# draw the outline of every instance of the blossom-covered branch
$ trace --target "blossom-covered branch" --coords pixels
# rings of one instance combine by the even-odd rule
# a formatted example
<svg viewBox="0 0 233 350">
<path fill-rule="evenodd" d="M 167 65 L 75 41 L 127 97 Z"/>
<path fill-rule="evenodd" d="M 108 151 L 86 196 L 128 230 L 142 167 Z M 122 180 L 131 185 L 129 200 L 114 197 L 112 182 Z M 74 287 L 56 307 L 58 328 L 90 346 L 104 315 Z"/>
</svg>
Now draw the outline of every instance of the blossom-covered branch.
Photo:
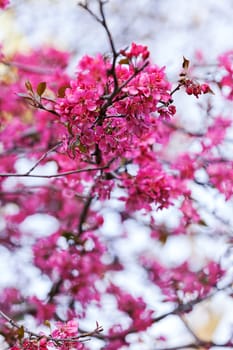
<svg viewBox="0 0 233 350">
<path fill-rule="evenodd" d="M 226 216 L 232 204 L 233 192 L 232 130 L 232 115 L 214 108 L 217 94 L 224 104 L 233 102 L 233 55 L 230 50 L 217 58 L 217 66 L 207 82 L 200 73 L 200 64 L 193 59 L 181 58 L 181 67 L 173 82 L 166 76 L 166 68 L 153 63 L 148 47 L 134 42 L 118 50 L 105 11 L 106 0 L 84 1 L 81 6 L 105 31 L 110 49 L 108 54 L 84 55 L 77 64 L 75 75 L 68 75 L 70 54 L 53 48 L 34 49 L 27 53 L 17 52 L 6 58 L 1 47 L 0 64 L 4 69 L 0 77 L 1 96 L 0 101 L 0 198 L 1 206 L 0 233 L 1 253 L 15 270 L 15 281 L 0 291 L 0 333 L 10 350 L 57 350 L 103 348 L 107 350 L 126 349 L 150 340 L 149 346 L 157 350 L 192 349 L 222 347 L 231 348 L 233 336 L 229 330 L 229 337 L 218 346 L 212 334 L 207 341 L 194 329 L 192 316 L 198 305 L 204 313 L 204 304 L 208 299 L 210 306 L 215 296 L 223 294 L 226 300 L 232 298 L 232 281 L 230 249 L 232 242 L 232 220 Z M 185 343 L 182 337 L 174 348 L 169 325 L 158 335 L 158 325 L 166 324 L 172 318 L 181 323 L 190 340 Z M 197 104 L 200 126 L 196 127 L 191 119 L 189 110 L 183 102 L 177 113 L 176 103 L 179 97 Z M 94 331 L 86 332 L 96 313 L 105 331 L 97 323 Z M 42 331 L 31 331 L 30 320 Z M 219 208 L 219 201 L 226 209 L 223 215 Z M 29 328 L 22 325 L 24 321 L 29 323 Z M 186 316 L 192 320 L 186 325 Z M 93 341 L 86 343 L 90 336 Z"/>
</svg>

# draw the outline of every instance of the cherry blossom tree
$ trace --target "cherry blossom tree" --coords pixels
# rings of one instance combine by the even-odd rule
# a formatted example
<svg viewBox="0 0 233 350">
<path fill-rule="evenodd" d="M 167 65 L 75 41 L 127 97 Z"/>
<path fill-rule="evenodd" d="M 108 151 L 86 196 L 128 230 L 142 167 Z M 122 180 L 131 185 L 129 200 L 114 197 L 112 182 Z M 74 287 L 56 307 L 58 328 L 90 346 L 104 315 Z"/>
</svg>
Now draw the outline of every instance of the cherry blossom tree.
<svg viewBox="0 0 233 350">
<path fill-rule="evenodd" d="M 233 335 L 231 331 L 223 342 L 202 338 L 194 329 L 189 319 L 196 307 L 222 293 L 227 298 L 232 296 L 232 277 L 230 258 L 232 239 L 230 223 L 203 202 L 203 197 L 219 198 L 230 206 L 233 194 L 233 170 L 231 129 L 232 121 L 230 113 L 223 111 L 216 114 L 215 100 L 221 98 L 227 106 L 233 101 L 233 51 L 224 53 L 217 60 L 216 65 L 208 66 L 208 60 L 199 55 L 192 61 L 184 57 L 175 81 L 168 81 L 165 67 L 159 67 L 151 61 L 149 48 L 133 42 L 126 48 L 118 48 L 110 31 L 105 13 L 106 0 L 97 0 L 98 10 L 94 10 L 88 0 L 79 4 L 81 8 L 103 27 L 111 50 L 106 54 L 84 55 L 78 63 L 74 76 L 70 77 L 67 70 L 71 54 L 52 48 L 41 48 L 26 54 L 19 52 L 10 57 L 5 55 L 3 46 L 0 53 L 1 76 L 0 119 L 1 134 L 0 143 L 0 191 L 2 223 L 0 235 L 0 243 L 12 258 L 26 246 L 30 254 L 32 267 L 49 286 L 44 297 L 29 292 L 26 286 L 19 282 L 22 276 L 15 276 L 15 285 L 4 288 L 0 294 L 0 329 L 5 348 L 13 350 L 90 349 L 94 347 L 109 350 L 143 347 L 155 350 L 233 348 Z M 169 242 L 173 242 L 177 250 L 184 249 L 178 237 L 186 237 L 195 244 L 196 239 L 202 238 L 203 242 L 216 242 L 225 249 L 221 257 L 202 254 L 189 254 L 183 262 L 167 261 L 159 253 Z M 176 112 L 176 101 L 180 97 L 197 101 L 201 120 L 200 131 L 193 130 L 191 125 L 183 125 L 180 113 Z M 178 344 L 174 347 L 165 331 L 158 334 L 161 322 L 167 330 L 166 322 L 172 317 L 184 328 Z M 40 215 L 41 227 L 46 216 L 55 221 L 51 231 L 39 236 L 24 227 L 36 215 Z M 107 209 L 111 209 L 118 221 L 117 234 L 106 234 Z M 131 254 L 130 249 L 141 234 L 149 242 L 147 247 Z M 143 288 L 136 290 L 133 286 L 134 272 L 141 278 Z M 1 9 L 7 7 L 9 1 L 0 1 Z M 93 318 L 94 308 L 98 314 L 98 322 Z M 124 274 L 128 276 L 123 284 L 119 282 Z M 107 311 L 108 322 L 102 323 Z M 112 308 L 109 314 L 107 307 L 110 303 Z M 189 115 L 189 110 L 183 110 L 183 114 Z M 85 322 L 89 318 L 88 329 Z M 25 163 L 29 167 L 24 171 Z"/>
</svg>

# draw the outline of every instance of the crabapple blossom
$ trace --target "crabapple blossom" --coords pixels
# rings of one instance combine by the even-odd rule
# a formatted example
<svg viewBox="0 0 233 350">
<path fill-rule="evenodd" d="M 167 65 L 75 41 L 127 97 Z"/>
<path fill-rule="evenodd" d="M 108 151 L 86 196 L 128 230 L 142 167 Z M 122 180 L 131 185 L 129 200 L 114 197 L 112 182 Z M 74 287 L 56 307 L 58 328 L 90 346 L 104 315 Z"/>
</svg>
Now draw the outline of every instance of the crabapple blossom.
<svg viewBox="0 0 233 350">
<path fill-rule="evenodd" d="M 3 254 L 8 254 L 10 267 L 26 251 L 27 262 L 16 266 L 16 283 L 0 290 L 0 332 L 10 350 L 48 350 L 91 349 L 96 343 L 88 338 L 96 338 L 102 349 L 112 350 L 127 349 L 142 343 L 149 336 L 154 349 L 169 349 L 169 335 L 153 333 L 159 322 L 174 314 L 183 324 L 187 313 L 191 314 L 196 304 L 201 304 L 221 292 L 228 297 L 232 296 L 232 277 L 222 259 L 193 249 L 199 236 L 215 242 L 220 237 L 228 249 L 232 243 L 231 223 L 220 218 L 214 206 L 216 195 L 231 204 L 233 193 L 233 170 L 232 154 L 230 134 L 233 118 L 223 110 L 215 112 L 215 91 L 220 90 L 222 101 L 231 102 L 233 89 L 232 68 L 232 51 L 220 55 L 216 64 L 217 73 L 211 81 L 195 77 L 195 64 L 184 57 L 181 69 L 173 80 L 166 76 L 166 67 L 152 63 L 149 47 L 134 42 L 126 48 L 117 49 L 105 16 L 105 1 L 98 0 L 99 12 L 95 13 L 87 0 L 80 5 L 103 26 L 110 46 L 110 53 L 85 55 L 77 63 L 73 76 L 67 69 L 72 55 L 52 47 L 37 48 L 26 53 L 17 52 L 8 57 L 0 52 L 0 64 L 3 72 L 0 77 L 0 201 L 1 205 L 0 240 Z M 189 110 L 177 108 L 177 91 L 185 98 L 198 102 L 201 125 L 198 131 L 191 119 L 184 123 L 182 112 L 189 119 Z M 169 243 L 183 237 L 190 247 L 182 261 L 174 263 L 173 257 L 161 258 Z M 189 348 L 208 348 L 218 346 L 217 342 L 203 340 L 186 324 L 188 335 L 194 338 L 192 343 L 178 345 L 176 349 Z M 97 322 L 94 329 L 90 325 L 96 309 L 100 325 L 106 311 L 108 319 L 104 332 Z M 200 193 L 212 196 L 212 209 L 208 209 Z M 39 277 L 43 290 L 29 281 L 32 274 Z M 232 333 L 221 347 L 232 348 Z M 140 283 L 140 288 L 135 288 L 134 277 Z M 46 229 L 47 218 L 54 224 Z M 176 250 L 186 250 L 176 242 Z M 40 224 L 29 224 L 40 217 Z M 27 275 L 27 263 L 33 273 Z M 0 7 L 5 7 L 9 2 L 0 2 Z M 111 214 L 116 218 L 116 223 L 111 220 Z M 30 321 L 36 330 L 31 330 Z M 152 299 L 149 303 L 147 292 Z M 160 313 L 161 309 L 170 311 Z"/>
</svg>

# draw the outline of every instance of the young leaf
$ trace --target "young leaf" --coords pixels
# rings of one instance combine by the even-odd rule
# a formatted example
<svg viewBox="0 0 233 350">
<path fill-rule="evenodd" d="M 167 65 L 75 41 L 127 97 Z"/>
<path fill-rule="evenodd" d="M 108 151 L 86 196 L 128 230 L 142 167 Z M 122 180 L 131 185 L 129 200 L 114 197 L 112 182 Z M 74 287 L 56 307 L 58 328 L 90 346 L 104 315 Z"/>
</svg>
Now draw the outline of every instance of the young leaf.
<svg viewBox="0 0 233 350">
<path fill-rule="evenodd" d="M 17 334 L 18 334 L 18 338 L 19 340 L 23 339 L 24 335 L 24 327 L 22 326 L 21 325 L 19 329 L 18 327 Z"/>
<path fill-rule="evenodd" d="M 68 85 L 63 85 L 65 86 L 61 86 L 58 90 L 58 97 L 63 98 L 65 97 L 65 90 L 70 86 Z"/>
<path fill-rule="evenodd" d="M 84 144 L 80 143 L 79 143 L 78 147 L 81 153 L 87 153 L 87 148 Z"/>
<path fill-rule="evenodd" d="M 33 93 L 33 89 L 31 84 L 30 81 L 27 80 L 25 83 L 25 86 L 27 90 Z"/>
<path fill-rule="evenodd" d="M 187 70 L 189 67 L 190 61 L 183 56 L 183 64 L 182 65 L 183 69 Z"/>
<path fill-rule="evenodd" d="M 123 65 L 124 64 L 129 64 L 129 60 L 126 56 L 126 58 L 122 58 L 119 62 L 119 64 Z"/>
<path fill-rule="evenodd" d="M 51 323 L 47 320 L 45 320 L 44 323 L 44 325 L 51 329 Z"/>
<path fill-rule="evenodd" d="M 37 87 L 37 94 L 41 97 L 45 91 L 46 89 L 46 82 L 40 82 Z"/>
</svg>

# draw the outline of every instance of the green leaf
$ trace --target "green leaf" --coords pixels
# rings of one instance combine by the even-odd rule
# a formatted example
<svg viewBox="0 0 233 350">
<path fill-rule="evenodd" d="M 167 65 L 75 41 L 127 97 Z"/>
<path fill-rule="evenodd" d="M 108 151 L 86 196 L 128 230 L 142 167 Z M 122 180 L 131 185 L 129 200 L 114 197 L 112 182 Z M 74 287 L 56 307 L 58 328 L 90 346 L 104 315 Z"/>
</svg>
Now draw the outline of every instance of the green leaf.
<svg viewBox="0 0 233 350">
<path fill-rule="evenodd" d="M 40 82 L 37 87 L 37 94 L 41 97 L 45 91 L 46 89 L 46 82 Z"/>
</svg>

